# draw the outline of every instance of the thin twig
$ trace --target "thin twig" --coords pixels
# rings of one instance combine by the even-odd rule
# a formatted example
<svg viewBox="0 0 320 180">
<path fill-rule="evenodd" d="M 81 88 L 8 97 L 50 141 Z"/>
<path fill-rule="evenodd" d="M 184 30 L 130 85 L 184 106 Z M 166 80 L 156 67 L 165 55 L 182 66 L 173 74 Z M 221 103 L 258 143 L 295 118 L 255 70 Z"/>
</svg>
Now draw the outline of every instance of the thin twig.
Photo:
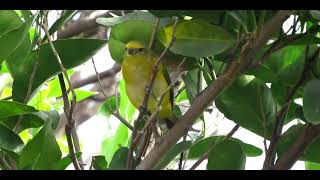
<svg viewBox="0 0 320 180">
<path fill-rule="evenodd" d="M 149 44 L 148 49 L 149 51 L 152 50 L 153 47 L 155 43 L 154 43 L 157 32 L 159 28 L 158 29 L 160 21 L 160 18 L 157 17 L 154 29 L 153 30 Z"/>
<path fill-rule="evenodd" d="M 129 128 L 131 130 L 133 130 L 133 126 L 124 118 L 117 112 L 119 111 L 113 111 L 109 103 L 107 103 L 107 107 L 112 114 L 116 117 L 117 117 L 119 121 Z M 98 80 L 99 85 L 103 95 L 106 99 L 107 97 L 106 93 L 102 85 L 100 77 L 95 65 L 94 59 L 92 57 L 92 63 Z"/>
<path fill-rule="evenodd" d="M 208 158 L 209 153 L 215 148 L 217 144 L 229 139 L 231 138 L 234 133 L 238 130 L 240 126 L 239 125 L 235 125 L 237 126 L 234 126 L 232 130 L 227 134 L 221 142 L 219 142 L 219 140 L 216 141 L 216 143 L 214 143 L 204 155 L 189 169 L 191 170 L 195 170 L 204 160 Z"/>
<path fill-rule="evenodd" d="M 61 89 L 62 91 L 64 103 L 64 111 L 68 121 L 65 127 L 65 130 L 67 138 L 69 150 L 70 155 L 73 163 L 76 170 L 84 169 L 83 164 L 81 161 L 82 158 L 80 156 L 80 162 L 82 163 L 79 163 L 75 155 L 75 148 L 78 152 L 80 147 L 78 138 L 76 130 L 74 126 L 75 122 L 72 116 L 76 103 L 76 95 L 73 86 L 67 73 L 67 71 L 62 63 L 62 62 L 59 55 L 54 46 L 48 29 L 48 25 L 47 18 L 44 18 L 45 22 L 43 26 L 43 28 L 48 38 L 49 44 L 56 59 L 59 65 L 63 75 L 61 73 L 58 75 Z M 64 75 L 66 79 L 70 88 L 72 96 L 71 104 L 69 104 L 68 94 L 65 86 L 63 76 Z"/>
<path fill-rule="evenodd" d="M 72 129 L 74 125 L 69 123 L 73 123 L 73 121 L 70 122 L 69 110 L 70 106 L 68 99 L 68 95 L 67 94 L 65 85 L 64 81 L 63 76 L 64 75 L 60 74 L 58 76 L 61 89 L 63 97 L 64 105 L 64 112 L 68 121 L 67 122 L 65 126 L 65 132 L 67 140 L 70 157 L 74 166 L 76 170 L 80 170 L 80 166 L 78 161 L 75 155 L 75 151 L 73 142 L 72 137 L 72 133 L 71 129 Z"/>
</svg>

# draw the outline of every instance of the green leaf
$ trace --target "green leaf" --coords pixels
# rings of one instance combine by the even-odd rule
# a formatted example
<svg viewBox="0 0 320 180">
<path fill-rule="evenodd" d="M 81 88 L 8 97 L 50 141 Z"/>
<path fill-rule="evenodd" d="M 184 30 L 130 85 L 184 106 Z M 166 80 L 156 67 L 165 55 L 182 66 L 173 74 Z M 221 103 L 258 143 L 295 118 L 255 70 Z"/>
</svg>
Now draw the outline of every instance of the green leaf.
<svg viewBox="0 0 320 180">
<path fill-rule="evenodd" d="M 9 32 L 8 32 L 0 37 L 0 63 L 10 55 L 23 41 L 28 34 L 29 32 L 29 30 L 34 21 L 37 16 L 37 14 L 30 19 L 21 25 L 18 29 L 14 29 Z"/>
<path fill-rule="evenodd" d="M 30 10 L 20 10 L 23 18 L 24 18 L 25 21 L 27 21 L 31 18 L 32 14 Z"/>
<path fill-rule="evenodd" d="M 303 113 L 307 121 L 313 124 L 319 124 L 320 122 L 320 94 L 319 96 L 320 88 L 320 80 L 315 79 L 311 81 L 307 83 L 307 84 L 304 91 L 303 106 Z"/>
<path fill-rule="evenodd" d="M 18 102 L 12 101 L 1 100 L 0 103 L 0 119 L 12 116 L 21 115 L 30 113 L 34 112 L 38 112 L 37 111 L 34 107 L 23 104 Z"/>
<path fill-rule="evenodd" d="M 186 92 L 189 102 L 192 103 L 194 99 L 198 94 L 200 90 L 199 86 L 199 82 L 201 82 L 201 80 L 199 76 L 199 69 L 195 69 L 195 70 L 190 71 L 184 76 L 183 77 L 185 84 L 186 88 Z"/>
<path fill-rule="evenodd" d="M 121 79 L 119 83 L 120 92 L 119 90 L 120 96 L 120 100 L 119 109 L 120 115 L 121 115 L 127 120 L 130 122 L 134 119 L 134 114 L 137 110 L 131 102 L 126 92 L 125 86 L 125 82 L 124 79 Z"/>
<path fill-rule="evenodd" d="M 121 147 L 114 153 L 116 154 L 114 154 L 109 166 L 109 170 L 124 170 L 126 169 L 126 165 L 129 149 L 126 147 Z M 133 160 L 134 164 L 136 163 L 134 157 Z"/>
<path fill-rule="evenodd" d="M 8 69 L 12 77 L 15 79 L 15 74 L 16 76 L 17 72 L 21 71 L 21 69 L 23 70 L 24 65 L 26 58 L 30 52 L 31 46 L 31 42 L 29 37 L 25 37 L 19 47 L 18 46 L 12 54 L 11 52 L 11 55 L 7 57 L 6 62 L 5 60 Z"/>
<path fill-rule="evenodd" d="M 230 86 L 225 90 L 216 98 L 215 103 L 218 109 L 229 119 L 252 132 L 269 139 L 271 138 L 273 127 L 274 127 L 276 111 L 276 105 L 274 100 L 272 96 L 271 90 L 266 86 L 264 82 L 258 79 L 253 76 L 243 75 L 236 79 L 231 86 Z"/>
<path fill-rule="evenodd" d="M 259 148 L 253 145 L 242 142 L 240 139 L 233 138 L 229 138 L 232 140 L 239 143 L 241 146 L 244 152 L 247 157 L 256 157 L 262 155 L 263 151 Z"/>
<path fill-rule="evenodd" d="M 195 19 L 193 20 L 183 21 L 177 24 L 176 29 L 175 38 L 176 38 L 174 42 L 170 48 L 170 51 L 176 54 L 191 57 L 206 57 L 215 55 L 221 53 L 229 48 L 233 45 L 235 41 L 233 37 L 226 31 L 222 28 L 218 26 L 210 24 L 204 21 Z M 173 24 L 167 26 L 160 32 L 158 38 L 167 48 L 170 43 L 173 31 Z"/>
<path fill-rule="evenodd" d="M 64 25 L 65 25 L 65 23 L 73 17 L 77 12 L 76 10 L 66 10 L 66 12 L 56 21 L 54 23 L 50 28 L 49 30 L 49 34 L 51 35 L 53 34 L 58 30 Z M 44 41 L 47 40 L 47 36 L 45 36 L 42 41 L 42 42 L 46 42 Z"/>
<path fill-rule="evenodd" d="M 147 21 L 153 23 L 157 22 L 156 21 L 156 17 L 152 15 L 152 14 L 148 12 L 139 11 L 135 11 L 130 13 L 129 13 L 124 16 L 113 17 L 109 18 L 97 18 L 96 21 L 99 24 L 103 25 L 107 27 L 111 27 L 126 21 L 131 20 L 140 20 Z M 160 20 L 160 24 L 158 25 L 162 26 L 166 25 L 169 21 L 169 19 L 165 19 L 163 18 L 161 19 Z"/>
<path fill-rule="evenodd" d="M 184 100 L 187 100 L 188 99 L 187 94 L 186 88 L 185 90 L 184 90 L 175 98 L 176 102 L 180 102 Z"/>
<path fill-rule="evenodd" d="M 33 81 L 31 91 L 33 96 L 37 90 L 43 83 L 51 78 L 61 72 L 61 70 L 56 58 L 53 53 L 49 44 L 45 44 L 40 46 L 40 50 L 33 51 L 26 59 L 25 63 L 17 66 L 13 66 L 14 69 L 16 69 L 12 95 L 13 95 L 13 99 L 19 102 L 23 102 L 26 97 L 26 93 L 28 88 L 31 75 L 34 69 L 36 58 L 38 61 L 38 67 L 36 70 L 35 77 Z M 83 63 L 95 54 L 98 50 L 104 46 L 107 41 L 103 40 L 93 39 L 67 39 L 65 40 L 58 40 L 53 42 L 54 45 L 58 53 L 65 68 L 68 69 L 75 67 Z"/>
<path fill-rule="evenodd" d="M 236 142 L 229 140 L 225 140 L 225 141 L 218 143 L 214 149 L 209 153 L 208 157 L 207 170 L 244 170 L 245 168 L 246 158 L 244 153 L 240 145 Z"/>
<path fill-rule="evenodd" d="M 58 145 L 55 138 L 52 128 L 52 123 L 51 121 L 47 121 L 42 128 L 31 141 L 30 140 L 22 151 L 19 161 L 19 169 L 32 168 L 30 169 L 37 170 L 49 170 L 54 168 L 55 164 L 59 162 L 62 155 Z"/>
<path fill-rule="evenodd" d="M 244 13 L 241 13 L 241 10 L 236 10 L 238 11 L 227 11 L 228 16 L 229 15 L 240 24 L 241 24 L 245 31 L 248 32 L 248 29 L 246 20 L 244 16 Z"/>
<path fill-rule="evenodd" d="M 180 16 L 184 15 L 186 10 L 148 10 L 150 13 L 156 16 L 161 18 L 165 17 Z"/>
<path fill-rule="evenodd" d="M 280 82 L 288 86 L 294 86 L 299 79 L 302 73 L 304 67 L 305 47 L 304 45 L 298 45 L 294 46 L 288 46 L 281 49 L 273 53 L 264 61 L 263 65 L 256 68 L 248 73 L 254 75 L 259 78 L 264 80 L 264 81 L 273 83 L 275 82 L 279 83 Z"/>
<path fill-rule="evenodd" d="M 52 169 L 55 170 L 65 170 L 72 162 L 72 161 L 69 155 L 66 156 L 61 159 L 54 165 L 53 165 Z M 75 155 L 77 158 L 81 158 L 80 157 L 82 153 L 80 152 L 76 152 Z"/>
<path fill-rule="evenodd" d="M 220 142 L 226 137 L 224 136 L 213 136 L 211 137 L 210 137 L 200 140 L 192 145 L 189 151 L 188 158 L 191 159 L 196 159 L 200 158 L 203 154 L 207 152 L 211 147 Z M 261 149 L 257 147 L 250 144 L 245 143 L 238 139 L 234 138 L 230 138 L 230 140 L 235 142 L 239 143 L 243 150 L 246 156 L 250 157 L 254 157 L 259 156 L 263 153 Z"/>
<path fill-rule="evenodd" d="M 77 102 L 79 102 L 86 99 L 91 96 L 98 94 L 98 92 L 94 92 L 80 89 L 76 89 L 73 91 L 75 91 Z M 72 94 L 70 92 L 69 94 L 69 100 L 73 99 L 72 98 Z"/>
<path fill-rule="evenodd" d="M 162 169 L 166 168 L 171 161 L 175 159 L 178 155 L 187 150 L 191 147 L 192 143 L 191 141 L 183 141 L 177 144 L 169 150 L 169 151 L 156 166 L 155 169 Z"/>
<path fill-rule="evenodd" d="M 1 150 L 4 150 L 12 152 L 19 154 L 20 154 L 21 150 L 24 148 L 24 144 L 21 138 L 15 133 L 6 127 L 4 125 L 0 124 L 0 146 Z"/>
<path fill-rule="evenodd" d="M 310 12 L 311 16 L 318 20 L 320 20 L 320 11 L 318 10 L 310 10 Z"/>
<path fill-rule="evenodd" d="M 105 155 L 107 162 L 110 162 L 115 153 L 118 149 L 122 147 L 127 146 L 129 138 L 128 132 L 128 128 L 124 125 L 121 123 L 118 127 L 116 132 L 112 137 L 105 139 L 102 143 L 102 153 Z"/>
<path fill-rule="evenodd" d="M 58 113 L 59 112 L 52 110 L 54 111 L 44 111 L 34 112 L 26 114 L 24 114 L 21 120 L 20 126 L 17 132 L 19 132 L 19 133 L 26 129 L 33 128 L 37 128 L 42 126 L 45 122 L 50 121 L 52 122 L 52 128 L 56 128 L 58 124 L 60 117 Z M 19 116 L 16 116 L 12 117 L 0 119 L 0 123 L 11 129 L 14 128 L 19 118 Z"/>
<path fill-rule="evenodd" d="M 0 11 L 0 37 L 1 37 L 10 31 L 16 29 L 20 27 L 23 22 L 22 22 L 20 18 L 14 11 L 10 10 L 4 10 Z"/>
<path fill-rule="evenodd" d="M 95 170 L 107 170 L 108 168 L 108 164 L 104 156 L 94 156 L 93 159 L 93 166 Z"/>
<path fill-rule="evenodd" d="M 107 97 L 107 99 L 103 102 L 98 111 L 98 114 L 101 114 L 107 117 L 109 117 L 110 116 L 112 112 L 110 112 L 110 110 L 114 112 L 115 110 L 116 112 L 116 96 L 110 96 L 112 97 Z"/>
<path fill-rule="evenodd" d="M 300 136 L 302 132 L 306 127 L 301 124 L 297 124 L 299 125 L 294 125 L 291 127 L 280 137 L 279 142 L 277 147 L 277 151 L 278 155 L 280 158 L 287 153 L 289 149 L 291 149 L 293 144 Z M 313 162 L 320 163 L 320 158 L 318 154 L 320 147 L 320 137 L 317 137 L 306 149 L 300 157 L 299 160 L 308 161 Z"/>
<path fill-rule="evenodd" d="M 226 11 L 220 10 L 148 10 L 149 12 L 158 17 L 166 17 L 179 16 L 177 17 L 185 16 L 189 16 L 193 18 L 206 20 L 207 21 L 213 22 L 214 24 L 218 24 L 220 20 L 221 16 L 223 16 L 225 12 Z"/>
<path fill-rule="evenodd" d="M 305 162 L 305 166 L 306 170 L 320 170 L 320 163 L 309 162 Z"/>
</svg>

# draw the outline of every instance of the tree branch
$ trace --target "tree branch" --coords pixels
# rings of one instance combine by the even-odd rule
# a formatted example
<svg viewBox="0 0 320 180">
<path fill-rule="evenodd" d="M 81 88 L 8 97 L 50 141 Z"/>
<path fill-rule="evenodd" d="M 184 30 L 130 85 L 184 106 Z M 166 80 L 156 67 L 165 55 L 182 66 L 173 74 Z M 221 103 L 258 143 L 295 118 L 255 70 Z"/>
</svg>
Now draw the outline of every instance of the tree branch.
<svg viewBox="0 0 320 180">
<path fill-rule="evenodd" d="M 93 75 L 81 80 L 76 81 L 72 82 L 74 88 L 78 88 L 87 85 L 87 84 L 96 83 L 98 81 L 98 77 L 99 75 L 100 79 L 102 79 L 116 75 L 121 70 L 121 66 L 119 64 L 115 64 L 111 69 L 98 73 L 98 76 L 97 75 Z"/>
<path fill-rule="evenodd" d="M 298 159 L 304 152 L 307 147 L 320 135 L 320 125 L 311 125 L 309 124 L 305 126 L 303 131 L 299 137 L 292 146 L 286 154 L 282 157 L 278 159 L 273 169 L 276 170 L 286 170 L 291 168 Z"/>
<path fill-rule="evenodd" d="M 161 144 L 153 149 L 139 165 L 136 169 L 140 170 L 147 169 L 152 169 L 161 159 L 168 151 L 171 147 L 175 145 L 180 138 L 187 132 L 196 120 L 206 108 L 225 88 L 229 86 L 238 75 L 238 74 L 243 72 L 250 63 L 255 56 L 258 51 L 263 47 L 270 38 L 273 33 L 280 29 L 283 22 L 291 13 L 291 11 L 285 10 L 281 10 L 265 25 L 256 41 L 252 42 L 248 42 L 243 48 L 243 50 L 238 61 L 233 61 L 227 69 L 218 79 L 208 86 L 205 90 L 200 93 L 191 106 L 183 116 L 179 119 L 175 125 L 165 136 Z"/>
<path fill-rule="evenodd" d="M 98 27 L 101 24 L 96 23 L 96 19 L 102 17 L 111 17 L 113 16 L 109 13 L 111 12 L 115 14 L 120 14 L 121 12 L 121 10 L 111 10 L 109 11 L 104 13 L 100 13 L 94 16 L 85 18 L 85 19 L 78 21 L 68 25 L 68 26 L 63 29 L 59 30 L 57 35 L 58 39 L 63 39 L 78 35 L 79 34 Z"/>
</svg>

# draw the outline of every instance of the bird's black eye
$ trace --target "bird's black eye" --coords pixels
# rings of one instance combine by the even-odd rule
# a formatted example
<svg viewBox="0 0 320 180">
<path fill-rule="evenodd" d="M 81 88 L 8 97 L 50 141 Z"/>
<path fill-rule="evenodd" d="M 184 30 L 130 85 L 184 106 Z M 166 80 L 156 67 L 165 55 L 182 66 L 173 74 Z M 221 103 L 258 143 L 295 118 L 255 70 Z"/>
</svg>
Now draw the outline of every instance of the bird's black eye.
<svg viewBox="0 0 320 180">
<path fill-rule="evenodd" d="M 138 51 L 141 52 L 145 49 L 143 48 L 138 48 Z"/>
<path fill-rule="evenodd" d="M 127 51 L 128 49 L 126 46 L 124 50 Z"/>
</svg>

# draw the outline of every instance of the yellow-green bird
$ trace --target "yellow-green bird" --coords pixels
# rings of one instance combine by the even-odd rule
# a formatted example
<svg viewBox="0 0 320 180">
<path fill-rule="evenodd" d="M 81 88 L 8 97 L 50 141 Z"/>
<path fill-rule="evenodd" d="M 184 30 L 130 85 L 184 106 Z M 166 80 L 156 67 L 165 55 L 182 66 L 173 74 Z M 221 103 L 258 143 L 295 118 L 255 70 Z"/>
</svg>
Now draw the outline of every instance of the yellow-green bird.
<svg viewBox="0 0 320 180">
<path fill-rule="evenodd" d="M 147 48 L 141 43 L 137 41 L 131 41 L 126 44 L 125 53 L 122 64 L 122 73 L 125 83 L 126 91 L 129 98 L 132 103 L 138 110 L 142 104 L 145 94 L 146 85 L 150 80 L 152 73 L 152 69 L 158 58 L 159 57 Z M 168 128 L 171 128 L 176 118 L 173 112 L 173 108 L 174 96 L 172 88 L 168 91 L 169 86 L 171 82 L 168 74 L 164 66 L 160 63 L 158 72 L 152 87 L 147 106 L 148 110 L 152 113 L 156 111 L 159 100 L 162 95 L 166 93 L 163 98 L 158 115 L 158 120 L 160 120 L 160 124 L 162 124 L 161 121 L 166 123 Z"/>
</svg>

